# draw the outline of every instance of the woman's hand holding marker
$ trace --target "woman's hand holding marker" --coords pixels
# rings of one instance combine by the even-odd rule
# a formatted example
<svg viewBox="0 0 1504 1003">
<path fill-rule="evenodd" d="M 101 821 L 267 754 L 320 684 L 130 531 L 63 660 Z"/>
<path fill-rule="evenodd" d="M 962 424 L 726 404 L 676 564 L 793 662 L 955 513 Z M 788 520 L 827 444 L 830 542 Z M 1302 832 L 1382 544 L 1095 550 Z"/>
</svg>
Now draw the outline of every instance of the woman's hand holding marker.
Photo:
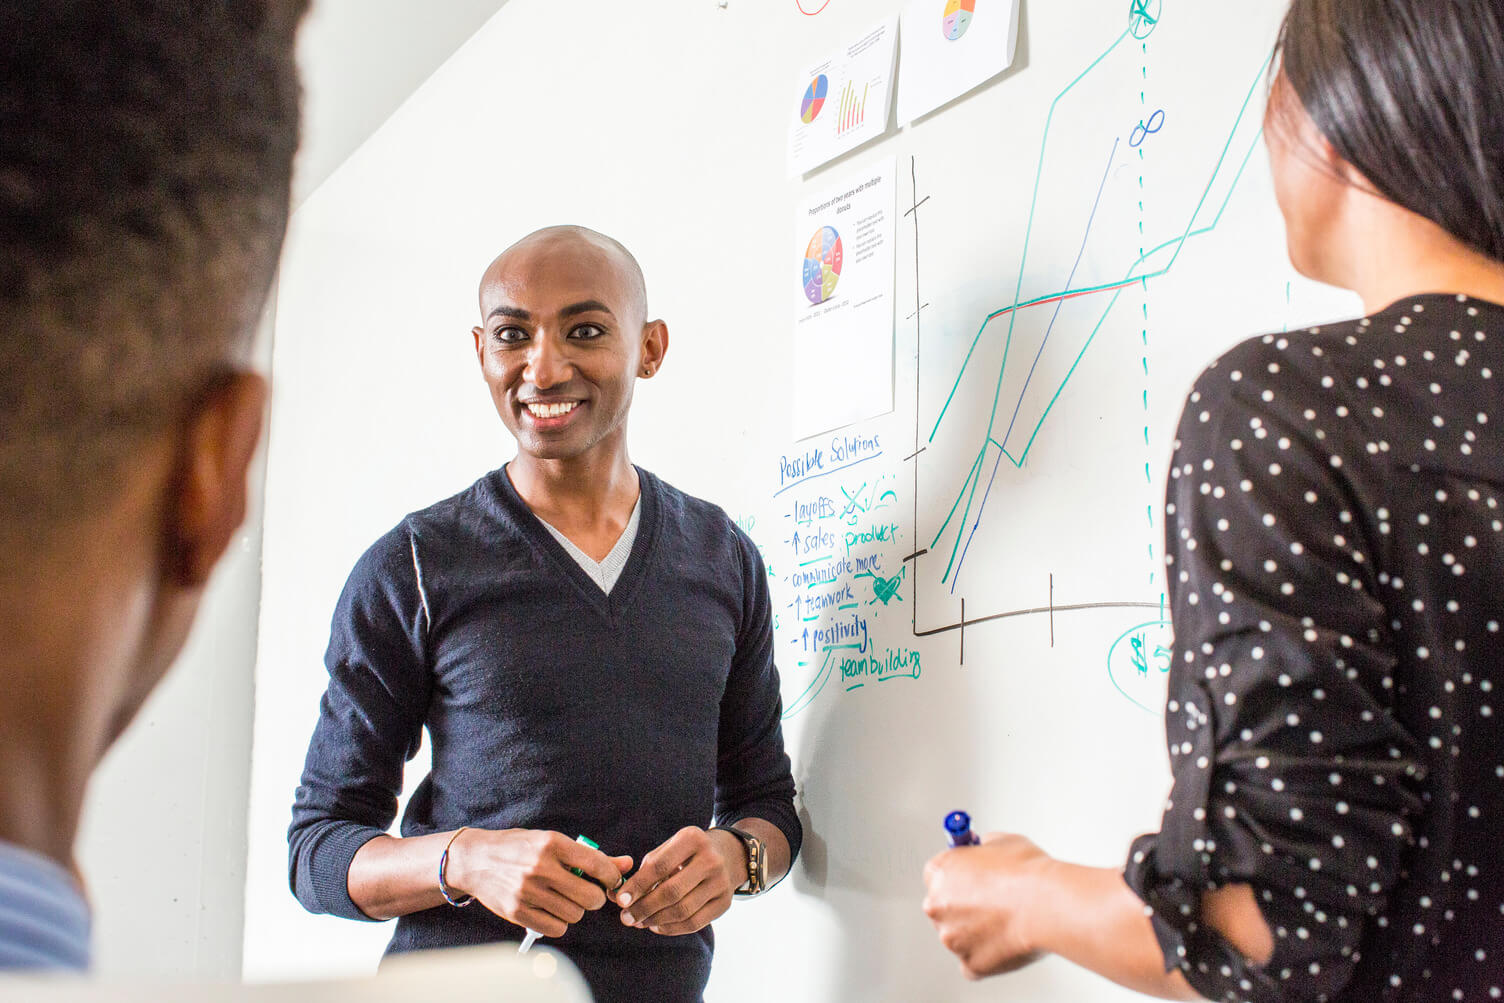
<svg viewBox="0 0 1504 1003">
<path fill-rule="evenodd" d="M 1030 841 L 1019 835 L 989 833 L 978 842 L 961 843 L 929 860 L 924 875 L 927 892 L 923 909 L 935 926 L 942 945 L 958 957 L 964 974 L 971 979 L 1017 970 L 1041 956 L 1024 922 L 1039 905 L 1037 875 L 1051 864 L 1051 858 Z"/>
</svg>

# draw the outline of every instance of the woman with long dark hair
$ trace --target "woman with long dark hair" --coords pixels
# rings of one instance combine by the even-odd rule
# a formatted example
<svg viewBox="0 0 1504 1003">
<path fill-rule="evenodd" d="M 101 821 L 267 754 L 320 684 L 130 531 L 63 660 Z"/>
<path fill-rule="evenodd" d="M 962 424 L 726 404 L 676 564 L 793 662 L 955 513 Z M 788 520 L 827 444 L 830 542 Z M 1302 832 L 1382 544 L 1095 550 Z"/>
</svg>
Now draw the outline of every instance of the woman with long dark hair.
<svg viewBox="0 0 1504 1003">
<path fill-rule="evenodd" d="M 1124 873 L 1057 862 L 1019 835 L 998 835 L 930 862 L 926 910 L 972 977 L 1010 970 L 1043 953 L 1058 953 L 1133 988 L 1168 997 L 1240 1000 L 1483 1000 L 1504 998 L 1504 367 L 1504 11 L 1498 0 L 1293 0 L 1283 28 L 1266 121 L 1270 159 L 1293 264 L 1306 275 L 1359 293 L 1367 318 L 1241 344 L 1199 378 L 1180 422 L 1166 506 L 1167 560 L 1176 641 L 1166 718 L 1174 784 L 1159 832 L 1135 841 Z"/>
</svg>

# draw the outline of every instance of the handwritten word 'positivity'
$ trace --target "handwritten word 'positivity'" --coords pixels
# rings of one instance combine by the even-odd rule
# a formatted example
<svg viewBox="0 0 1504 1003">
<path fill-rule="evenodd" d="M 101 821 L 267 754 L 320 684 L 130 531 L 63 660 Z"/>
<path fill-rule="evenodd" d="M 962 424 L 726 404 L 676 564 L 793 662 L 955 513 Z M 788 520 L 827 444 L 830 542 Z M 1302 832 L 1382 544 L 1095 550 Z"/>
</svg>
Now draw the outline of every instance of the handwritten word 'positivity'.
<svg viewBox="0 0 1504 1003">
<path fill-rule="evenodd" d="M 817 651 L 829 647 L 838 647 L 849 646 L 862 653 L 868 651 L 868 623 L 866 618 L 852 612 L 849 617 L 832 621 L 829 625 L 806 628 L 801 632 L 800 638 L 805 651 Z"/>
</svg>

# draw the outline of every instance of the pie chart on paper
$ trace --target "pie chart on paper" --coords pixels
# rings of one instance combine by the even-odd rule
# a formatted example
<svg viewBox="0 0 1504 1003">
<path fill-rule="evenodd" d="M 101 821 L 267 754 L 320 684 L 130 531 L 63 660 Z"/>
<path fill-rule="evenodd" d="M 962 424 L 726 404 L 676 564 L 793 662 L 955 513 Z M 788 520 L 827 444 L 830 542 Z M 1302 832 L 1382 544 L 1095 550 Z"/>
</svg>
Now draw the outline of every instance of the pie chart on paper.
<svg viewBox="0 0 1504 1003">
<path fill-rule="evenodd" d="M 951 41 L 959 40 L 967 31 L 973 18 L 976 0 L 948 0 L 944 11 L 943 28 L 946 38 Z"/>
<path fill-rule="evenodd" d="M 819 114 L 824 105 L 829 85 L 827 75 L 821 74 L 811 82 L 804 95 L 801 106 L 801 120 L 806 124 L 812 123 Z"/>
<path fill-rule="evenodd" d="M 817 305 L 826 301 L 832 296 L 841 274 L 843 266 L 843 245 L 839 234 L 833 227 L 825 226 L 815 233 L 807 246 L 803 266 L 803 277 L 804 291 L 811 304 Z"/>
</svg>

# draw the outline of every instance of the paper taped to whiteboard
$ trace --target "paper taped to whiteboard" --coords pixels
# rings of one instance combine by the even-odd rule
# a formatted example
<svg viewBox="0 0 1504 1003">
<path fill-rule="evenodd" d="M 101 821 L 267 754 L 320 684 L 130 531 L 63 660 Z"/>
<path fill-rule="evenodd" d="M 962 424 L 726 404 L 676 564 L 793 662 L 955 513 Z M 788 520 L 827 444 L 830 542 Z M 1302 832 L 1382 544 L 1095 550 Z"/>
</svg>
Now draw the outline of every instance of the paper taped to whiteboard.
<svg viewBox="0 0 1504 1003">
<path fill-rule="evenodd" d="M 803 73 L 789 107 L 788 173 L 791 177 L 805 173 L 886 132 L 891 105 L 897 50 L 898 19 L 895 15 L 884 20 Z"/>
<path fill-rule="evenodd" d="M 1019 0 L 911 0 L 902 13 L 903 46 L 898 114 L 899 122 L 907 124 L 964 94 L 1010 67 L 1015 57 L 1019 24 Z"/>
<path fill-rule="evenodd" d="M 892 411 L 893 405 L 893 371 L 895 263 L 896 162 L 889 157 L 817 195 L 799 207 L 796 214 L 789 283 L 795 311 L 793 339 L 794 438 L 800 439 Z"/>
</svg>

